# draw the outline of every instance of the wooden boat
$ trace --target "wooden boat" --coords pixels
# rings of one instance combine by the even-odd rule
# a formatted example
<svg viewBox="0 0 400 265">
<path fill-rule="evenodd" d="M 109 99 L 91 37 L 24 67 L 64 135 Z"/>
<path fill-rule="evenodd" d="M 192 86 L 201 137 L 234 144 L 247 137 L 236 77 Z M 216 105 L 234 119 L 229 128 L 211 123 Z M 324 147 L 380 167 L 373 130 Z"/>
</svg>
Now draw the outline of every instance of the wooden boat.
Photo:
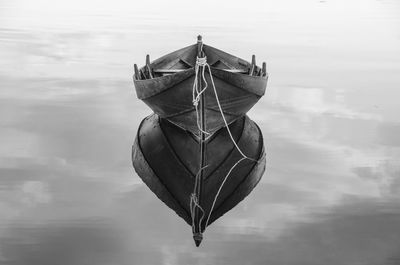
<svg viewBox="0 0 400 265">
<path fill-rule="evenodd" d="M 176 125 L 198 135 L 199 131 L 196 119 L 196 109 L 193 104 L 192 90 L 196 75 L 196 61 L 200 48 L 210 67 L 222 109 L 228 124 L 245 115 L 252 107 L 265 93 L 268 78 L 265 62 L 262 67 L 256 65 L 254 54 L 251 63 L 203 43 L 199 35 L 198 43 L 173 52 L 151 62 L 147 54 L 145 66 L 139 69 L 135 64 L 134 84 L 138 98 L 145 102 L 159 116 L 167 119 Z M 205 130 L 211 134 L 225 126 L 220 113 L 214 91 L 210 88 L 212 84 L 208 67 L 206 67 L 204 85 L 207 81 L 208 87 L 204 94 L 204 103 Z"/>
<path fill-rule="evenodd" d="M 234 145 L 228 133 L 227 128 L 220 129 L 202 143 L 206 146 L 202 147 L 198 138 L 188 131 L 176 126 L 169 121 L 160 117 L 156 114 L 152 114 L 141 122 L 132 150 L 132 157 L 133 165 L 137 173 L 147 185 L 165 204 L 171 208 L 192 227 L 197 247 L 202 239 L 201 234 L 207 226 L 231 209 L 247 196 L 261 179 L 265 169 L 265 157 L 262 134 L 257 125 L 246 116 L 242 117 L 230 124 L 229 128 L 235 141 L 242 152 L 253 160 L 246 159 L 238 163 L 242 156 Z M 204 211 L 204 215 L 199 211 L 193 212 L 190 206 L 191 198 L 199 171 L 203 172 L 198 192 L 199 198 L 198 203 Z M 217 193 L 222 184 L 223 186 L 216 200 L 215 198 Z M 199 160 L 204 165 L 204 169 L 200 170 Z M 210 210 L 215 199 L 215 206 Z M 209 215 L 209 222 L 205 221 Z M 225 178 L 230 170 L 229 177 Z"/>
</svg>

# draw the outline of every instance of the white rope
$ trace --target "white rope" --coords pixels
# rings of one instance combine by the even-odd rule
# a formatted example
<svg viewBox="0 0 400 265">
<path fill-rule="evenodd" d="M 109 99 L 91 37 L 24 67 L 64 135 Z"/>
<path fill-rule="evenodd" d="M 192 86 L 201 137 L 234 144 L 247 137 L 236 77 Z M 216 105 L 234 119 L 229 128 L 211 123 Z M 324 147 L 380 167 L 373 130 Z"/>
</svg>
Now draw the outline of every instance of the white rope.
<svg viewBox="0 0 400 265">
<path fill-rule="evenodd" d="M 211 134 L 207 132 L 202 127 L 201 125 L 200 127 L 200 116 L 198 106 L 198 104 L 201 98 L 201 96 L 205 91 L 206 90 L 208 85 L 206 80 L 205 79 L 205 69 L 204 65 L 206 65 L 207 64 L 206 57 L 201 58 L 197 57 L 196 61 L 195 70 L 195 78 L 193 86 L 192 96 L 193 98 L 192 102 L 195 107 L 196 113 L 196 119 L 198 130 L 203 133 L 207 135 Z M 205 83 L 205 87 L 200 90 L 199 91 L 198 82 L 198 75 L 200 67 L 201 66 L 203 66 L 202 73 L 202 77 Z"/>
<path fill-rule="evenodd" d="M 216 100 L 222 118 L 224 122 L 229 135 L 232 141 L 232 142 L 240 154 L 241 154 L 242 158 L 237 161 L 231 168 L 228 172 L 220 186 L 214 198 L 212 206 L 210 210 L 207 218 L 205 227 L 207 227 L 211 215 L 214 209 L 216 202 L 223 187 L 226 181 L 235 167 L 241 162 L 246 159 L 248 159 L 254 161 L 258 161 L 245 155 L 239 147 L 234 139 L 229 127 L 222 109 L 216 88 L 213 78 L 210 65 L 207 62 L 206 65 L 208 68 L 212 85 Z"/>
<path fill-rule="evenodd" d="M 232 135 L 231 130 L 230 132 L 229 126 L 227 122 L 221 106 L 220 101 L 218 96 L 213 78 L 211 71 L 210 65 L 207 62 L 206 66 L 208 67 L 213 88 L 217 104 L 223 120 L 224 122 L 230 137 L 232 141 L 236 148 L 243 157 L 244 158 L 252 160 L 254 160 L 254 159 L 247 157 L 241 150 L 238 146 Z"/>
<path fill-rule="evenodd" d="M 201 171 L 205 169 L 209 165 L 206 165 L 197 172 L 195 179 L 195 184 L 193 192 L 190 197 L 190 210 L 192 221 L 192 228 L 194 232 L 195 230 L 195 226 L 194 222 L 195 214 L 195 209 L 197 206 L 200 210 L 202 214 L 199 221 L 198 226 L 199 231 L 201 234 L 201 225 L 203 221 L 205 215 L 205 211 L 204 210 L 200 205 L 198 200 L 197 189 L 197 185 L 198 185 L 197 181 L 197 177 L 200 175 Z"/>
<path fill-rule="evenodd" d="M 215 84 L 213 78 L 210 65 L 207 62 L 207 58 L 203 57 L 201 58 L 197 57 L 196 61 L 195 70 L 196 73 L 193 88 L 193 104 L 196 110 L 197 125 L 199 130 L 204 133 L 209 134 L 209 133 L 204 131 L 199 122 L 198 104 L 200 100 L 200 96 L 204 93 L 208 86 L 205 76 L 205 68 L 208 67 L 209 72 L 212 86 L 217 104 L 221 115 L 231 140 L 235 147 L 238 151 L 242 157 L 232 166 L 224 178 L 215 196 L 205 224 L 205 228 L 207 227 L 212 213 L 214 209 L 217 200 L 224 185 L 234 168 L 241 162 L 246 159 L 248 159 L 259 163 L 260 160 L 256 160 L 245 155 L 239 147 L 236 142 L 230 130 L 228 122 L 226 120 L 217 92 Z M 194 230 L 194 207 L 198 207 L 202 212 L 202 216 L 199 222 L 199 231 L 201 232 L 200 228 L 205 212 L 198 203 L 197 196 L 194 192 L 191 196 L 190 206 L 192 217 L 192 227 Z M 198 74 L 200 66 L 203 67 L 201 74 L 201 77 L 205 84 L 204 88 L 199 91 L 198 84 Z M 195 190 L 197 185 L 197 181 L 195 184 Z"/>
<path fill-rule="evenodd" d="M 226 181 L 233 170 L 239 163 L 246 159 L 247 159 L 247 157 L 243 157 L 237 161 L 231 168 L 228 172 L 220 186 L 214 198 L 211 209 L 210 209 L 206 222 L 205 227 L 207 227 L 210 219 L 210 217 L 212 213 L 216 203 L 218 197 Z"/>
<path fill-rule="evenodd" d="M 198 197 L 197 194 L 192 193 L 190 199 L 190 208 L 192 220 L 192 228 L 194 232 L 195 230 L 194 218 L 195 216 L 195 208 L 198 207 L 202 214 L 201 215 L 198 225 L 198 230 L 201 234 L 201 225 L 203 221 L 205 215 L 205 211 L 204 210 L 200 205 L 198 201 Z"/>
</svg>

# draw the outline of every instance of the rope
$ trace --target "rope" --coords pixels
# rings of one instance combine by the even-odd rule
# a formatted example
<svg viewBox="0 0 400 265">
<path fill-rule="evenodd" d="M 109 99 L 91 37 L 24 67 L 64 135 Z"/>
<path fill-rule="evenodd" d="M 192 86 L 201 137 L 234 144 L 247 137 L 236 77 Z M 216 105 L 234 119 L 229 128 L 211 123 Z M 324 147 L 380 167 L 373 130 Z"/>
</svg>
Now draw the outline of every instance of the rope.
<svg viewBox="0 0 400 265">
<path fill-rule="evenodd" d="M 216 202 L 223 187 L 226 181 L 235 167 L 241 162 L 246 159 L 258 162 L 258 161 L 245 155 L 239 147 L 234 139 L 229 127 L 222 109 L 216 88 L 213 78 L 210 65 L 206 62 L 206 67 L 209 67 L 208 68 L 213 89 L 217 104 L 228 133 L 235 147 L 241 155 L 243 157 L 237 161 L 230 169 L 226 175 L 217 192 L 214 198 L 211 209 L 210 210 L 207 218 L 205 227 L 207 227 L 211 215 L 214 209 Z"/>
<path fill-rule="evenodd" d="M 195 107 L 196 111 L 196 119 L 198 130 L 203 133 L 207 135 L 211 134 L 203 130 L 200 125 L 200 116 L 198 106 L 198 104 L 201 98 L 201 95 L 204 93 L 208 86 L 208 84 L 205 78 L 205 68 L 204 66 L 207 65 L 206 57 L 201 58 L 197 57 L 196 61 L 195 70 L 195 77 L 193 87 L 192 95 L 193 99 L 192 102 Z M 202 71 L 201 75 L 205 85 L 201 90 L 199 90 L 198 85 L 198 77 L 200 66 L 203 66 Z"/>
<path fill-rule="evenodd" d="M 195 179 L 195 184 L 193 192 L 190 197 L 190 210 L 192 221 L 192 230 L 195 231 L 194 216 L 195 218 L 195 209 L 197 206 L 202 213 L 202 214 L 200 218 L 198 226 L 199 232 L 201 232 L 201 225 L 203 221 L 205 213 L 204 209 L 200 206 L 198 199 L 197 191 L 198 183 L 198 176 L 200 175 L 201 171 L 205 169 L 209 165 L 206 165 L 197 172 Z"/>
<path fill-rule="evenodd" d="M 226 181 L 233 170 L 239 163 L 246 159 L 247 159 L 247 157 L 243 157 L 237 161 L 231 168 L 228 172 L 220 186 L 214 198 L 211 209 L 210 210 L 207 218 L 205 227 L 207 227 L 208 223 L 209 223 L 210 217 L 212 213 L 216 203 L 218 197 Z"/>
<path fill-rule="evenodd" d="M 242 157 L 232 166 L 224 178 L 215 196 L 210 210 L 205 223 L 205 229 L 208 225 L 209 221 L 217 200 L 224 185 L 231 173 L 238 164 L 244 160 L 248 159 L 257 163 L 260 161 L 249 157 L 244 154 L 237 144 L 230 130 L 228 122 L 226 120 L 218 95 L 215 84 L 213 78 L 210 65 L 207 62 L 207 58 L 203 57 L 201 58 L 197 57 L 196 61 L 195 70 L 195 78 L 193 88 L 193 105 L 195 106 L 196 112 L 197 124 L 199 131 L 209 135 L 209 132 L 205 132 L 199 123 L 200 116 L 199 115 L 198 105 L 201 96 L 209 86 L 205 77 L 205 70 L 207 66 L 210 76 L 211 82 L 218 107 L 228 133 L 232 142 Z M 197 180 L 198 176 L 203 168 L 202 168 L 196 176 L 195 187 L 194 193 L 191 194 L 190 203 L 190 207 L 192 218 L 192 224 L 193 232 L 195 227 L 194 222 L 194 211 L 196 206 L 201 210 L 202 214 L 199 223 L 199 230 L 201 233 L 201 225 L 205 212 L 202 208 L 198 203 L 198 197 L 196 193 L 197 185 Z M 201 77 L 204 82 L 205 86 L 199 91 L 198 84 L 198 75 L 200 66 L 201 68 L 202 66 Z"/>
<path fill-rule="evenodd" d="M 238 146 L 232 135 L 231 130 L 230 132 L 229 126 L 227 122 L 221 106 L 220 102 L 216 89 L 212 74 L 211 73 L 211 68 L 209 64 L 207 62 L 206 65 L 208 67 L 210 75 L 210 78 L 212 83 L 213 89 L 217 103 L 217 104 L 223 120 L 227 129 L 229 135 L 232 141 L 236 148 L 243 157 L 244 158 L 252 160 L 254 160 L 254 159 L 247 157 L 241 150 Z"/>
<path fill-rule="evenodd" d="M 205 79 L 205 70 L 204 66 L 207 62 L 205 57 L 201 58 L 197 57 L 195 68 L 195 77 L 193 87 L 192 95 L 193 99 L 192 101 L 196 111 L 196 119 L 198 130 L 202 133 L 209 135 L 209 133 L 203 130 L 202 126 L 200 124 L 200 115 L 198 106 L 201 99 L 201 95 L 206 91 L 208 85 Z M 199 203 L 199 196 L 197 193 L 198 185 L 200 181 L 199 177 L 203 169 L 207 167 L 207 166 L 200 168 L 198 172 L 195 177 L 195 183 L 193 192 L 190 197 L 190 210 L 192 222 L 192 229 L 194 233 L 196 231 L 195 222 L 195 216 L 196 206 L 201 212 L 201 216 L 198 223 L 198 232 L 202 234 L 202 224 L 205 214 L 204 210 Z M 198 76 L 200 71 L 200 67 L 203 67 L 201 73 L 201 77 L 205 83 L 205 87 L 199 90 L 198 83 Z"/>
</svg>

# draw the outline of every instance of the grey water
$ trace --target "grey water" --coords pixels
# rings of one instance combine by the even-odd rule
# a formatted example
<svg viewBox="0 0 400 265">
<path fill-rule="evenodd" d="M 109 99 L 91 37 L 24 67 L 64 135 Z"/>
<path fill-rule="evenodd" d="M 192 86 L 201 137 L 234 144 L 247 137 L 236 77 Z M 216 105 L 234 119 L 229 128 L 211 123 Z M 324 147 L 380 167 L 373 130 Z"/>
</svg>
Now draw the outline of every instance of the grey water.
<svg viewBox="0 0 400 265">
<path fill-rule="evenodd" d="M 98 1 L 2 0 L 0 8 L 0 265 L 61 265 L 196 264 L 355 265 L 400 264 L 400 2 L 393 0 L 345 0 L 221 1 Z M 148 52 L 152 59 L 196 42 L 197 34 L 202 34 L 205 43 L 248 60 L 256 53 L 258 64 L 265 60 L 270 77 L 266 94 L 248 114 L 263 131 L 267 153 L 267 169 L 259 185 L 244 201 L 209 227 L 200 248 L 194 247 L 190 227 L 152 194 L 135 173 L 131 164 L 131 147 L 140 121 L 152 111 L 136 97 L 132 83 L 133 63 L 143 65 Z"/>
</svg>

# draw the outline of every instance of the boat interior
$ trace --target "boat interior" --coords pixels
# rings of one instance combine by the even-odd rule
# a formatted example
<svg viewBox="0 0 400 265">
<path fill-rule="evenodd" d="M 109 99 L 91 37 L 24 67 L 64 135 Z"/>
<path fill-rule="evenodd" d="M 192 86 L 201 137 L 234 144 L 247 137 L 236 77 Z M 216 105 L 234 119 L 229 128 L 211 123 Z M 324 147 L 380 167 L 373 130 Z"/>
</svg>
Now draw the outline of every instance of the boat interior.
<svg viewBox="0 0 400 265">
<path fill-rule="evenodd" d="M 134 80 L 143 80 L 156 78 L 181 72 L 190 69 L 194 69 L 196 62 L 198 47 L 199 45 L 195 44 L 166 55 L 150 63 L 150 56 L 146 55 L 146 63 L 140 70 L 135 63 L 134 67 Z M 207 58 L 207 62 L 212 69 L 220 69 L 229 72 L 259 77 L 264 77 L 267 75 L 266 70 L 266 64 L 264 61 L 261 67 L 257 66 L 255 55 L 252 56 L 251 63 L 242 59 L 207 45 L 202 44 L 202 50 Z"/>
</svg>

